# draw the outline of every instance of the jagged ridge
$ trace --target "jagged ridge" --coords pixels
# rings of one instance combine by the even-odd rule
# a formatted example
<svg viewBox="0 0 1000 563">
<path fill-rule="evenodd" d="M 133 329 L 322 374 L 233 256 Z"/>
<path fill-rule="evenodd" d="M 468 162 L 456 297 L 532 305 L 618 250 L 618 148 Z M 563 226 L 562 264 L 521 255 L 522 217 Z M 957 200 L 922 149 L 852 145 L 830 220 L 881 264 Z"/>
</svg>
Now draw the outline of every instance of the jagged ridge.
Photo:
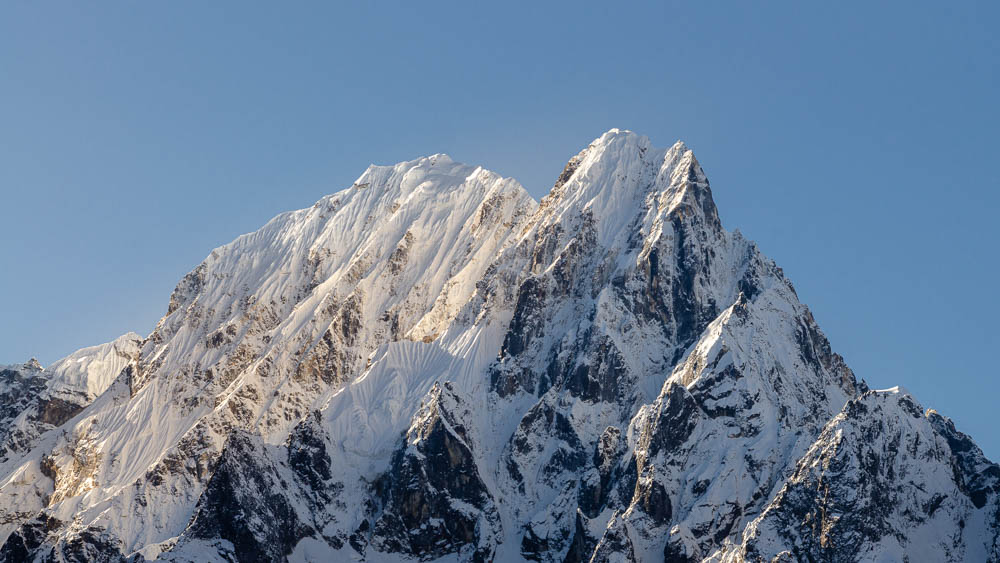
<svg viewBox="0 0 1000 563">
<path fill-rule="evenodd" d="M 738 233 L 723 230 L 704 170 L 682 142 L 664 150 L 629 131 L 611 130 L 570 160 L 550 194 L 536 206 L 516 182 L 438 155 L 389 167 L 371 167 L 349 188 L 216 250 L 177 286 L 164 318 L 130 361 L 96 377 L 109 385 L 73 419 L 41 431 L 27 454 L 0 465 L 0 520 L 5 556 L 60 560 L 84 556 L 157 558 L 176 561 L 362 558 L 366 560 L 643 561 L 872 560 L 887 553 L 916 559 L 932 552 L 942 560 L 998 560 L 1000 470 L 945 418 L 920 412 L 908 395 L 869 392 L 834 352 L 781 270 Z M 33 378 L 10 374 L 25 389 Z"/>
</svg>

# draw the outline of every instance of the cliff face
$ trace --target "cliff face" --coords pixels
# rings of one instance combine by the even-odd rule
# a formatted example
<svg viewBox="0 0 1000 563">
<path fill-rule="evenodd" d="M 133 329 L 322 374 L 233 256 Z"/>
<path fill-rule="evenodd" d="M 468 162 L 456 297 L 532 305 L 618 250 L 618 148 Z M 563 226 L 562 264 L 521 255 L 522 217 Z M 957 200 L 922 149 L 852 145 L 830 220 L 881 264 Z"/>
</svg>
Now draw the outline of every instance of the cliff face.
<svg viewBox="0 0 1000 563">
<path fill-rule="evenodd" d="M 874 560 L 888 552 L 915 560 L 932 551 L 942 560 L 998 560 L 1000 470 L 945 418 L 921 411 L 905 392 L 869 392 L 835 353 L 779 268 L 738 233 L 722 228 L 707 179 L 693 153 L 681 143 L 662 150 L 632 132 L 611 130 L 570 160 L 550 194 L 537 205 L 515 181 L 437 155 L 389 167 L 370 167 L 354 185 L 307 209 L 278 216 L 260 230 L 217 249 L 177 285 L 165 316 L 146 340 L 128 339 L 79 403 L 43 405 L 47 380 L 34 365 L 4 370 L 0 417 L 43 420 L 0 461 L 0 554 L 11 560 L 70 560 L 81 557 L 261 561 L 314 559 L 508 561 L 669 561 Z"/>
</svg>

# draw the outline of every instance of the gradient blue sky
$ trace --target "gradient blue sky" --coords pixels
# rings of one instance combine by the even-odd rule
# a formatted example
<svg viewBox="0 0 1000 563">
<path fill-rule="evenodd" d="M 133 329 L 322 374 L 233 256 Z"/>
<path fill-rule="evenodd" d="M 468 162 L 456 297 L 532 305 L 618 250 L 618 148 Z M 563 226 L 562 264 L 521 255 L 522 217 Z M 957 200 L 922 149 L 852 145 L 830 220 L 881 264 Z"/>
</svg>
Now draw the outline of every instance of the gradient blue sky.
<svg viewBox="0 0 1000 563">
<path fill-rule="evenodd" d="M 999 3 L 563 3 L 291 3 L 5 3 L 0 10 L 0 181 L 3 239 L 0 249 L 0 363 L 20 363 L 34 356 L 46 364 L 84 345 L 101 343 L 131 329 L 145 336 L 164 312 L 172 286 L 215 247 L 259 226 L 278 212 L 307 206 L 323 195 L 348 186 L 372 162 L 386 164 L 440 151 L 518 178 L 536 198 L 546 193 L 568 158 L 610 127 L 632 128 L 664 147 L 681 138 L 694 149 L 709 176 L 725 226 L 742 230 L 785 269 L 835 347 L 871 386 L 905 385 L 926 405 L 954 418 L 996 460 L 1000 460 L 997 299 L 1000 48 Z"/>
</svg>

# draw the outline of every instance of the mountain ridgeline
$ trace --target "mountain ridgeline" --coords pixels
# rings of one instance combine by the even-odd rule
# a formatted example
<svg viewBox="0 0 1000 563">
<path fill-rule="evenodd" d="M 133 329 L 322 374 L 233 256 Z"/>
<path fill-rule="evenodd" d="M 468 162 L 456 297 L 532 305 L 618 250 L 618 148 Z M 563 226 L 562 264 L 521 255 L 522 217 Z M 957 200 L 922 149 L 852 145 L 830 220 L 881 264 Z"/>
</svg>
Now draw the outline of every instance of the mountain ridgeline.
<svg viewBox="0 0 1000 563">
<path fill-rule="evenodd" d="M 872 390 L 858 380 L 829 343 L 781 270 L 738 232 L 723 229 L 704 170 L 684 143 L 660 150 L 632 131 L 610 130 L 570 160 L 550 193 L 538 203 L 514 180 L 437 155 L 389 166 L 370 166 L 353 185 L 212 251 L 173 291 L 166 314 L 146 338 L 133 334 L 76 353 L 44 370 L 36 362 L 0 368 L 0 561 L 274 561 L 815 562 L 894 561 L 1000 562 L 1000 468 L 947 418 L 923 407 L 904 389 Z"/>
</svg>

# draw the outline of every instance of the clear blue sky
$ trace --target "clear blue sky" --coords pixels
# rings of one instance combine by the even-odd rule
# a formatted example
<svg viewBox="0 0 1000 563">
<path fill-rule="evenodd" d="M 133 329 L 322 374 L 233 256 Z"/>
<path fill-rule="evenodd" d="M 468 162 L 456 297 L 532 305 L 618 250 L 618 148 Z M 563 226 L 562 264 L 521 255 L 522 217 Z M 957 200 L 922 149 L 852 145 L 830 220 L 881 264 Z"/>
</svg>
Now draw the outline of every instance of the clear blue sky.
<svg viewBox="0 0 1000 563">
<path fill-rule="evenodd" d="M 440 151 L 518 178 L 536 198 L 546 193 L 568 158 L 609 127 L 632 128 L 664 147 L 681 138 L 693 148 L 709 175 L 725 226 L 742 230 L 783 266 L 837 350 L 871 386 L 905 385 L 927 406 L 951 417 L 1000 461 L 997 301 L 1000 119 L 1000 3 L 967 3 L 586 3 L 354 3 L 152 2 L 56 3 L 5 2 L 0 9 L 0 186 L 3 238 L 0 248 L 0 363 L 23 362 L 34 355 L 46 364 L 82 346 L 104 342 L 130 329 L 146 335 L 163 313 L 174 284 L 215 247 L 259 226 L 279 212 L 308 206 L 321 196 L 348 186 L 370 162 L 390 163 Z"/>
</svg>

